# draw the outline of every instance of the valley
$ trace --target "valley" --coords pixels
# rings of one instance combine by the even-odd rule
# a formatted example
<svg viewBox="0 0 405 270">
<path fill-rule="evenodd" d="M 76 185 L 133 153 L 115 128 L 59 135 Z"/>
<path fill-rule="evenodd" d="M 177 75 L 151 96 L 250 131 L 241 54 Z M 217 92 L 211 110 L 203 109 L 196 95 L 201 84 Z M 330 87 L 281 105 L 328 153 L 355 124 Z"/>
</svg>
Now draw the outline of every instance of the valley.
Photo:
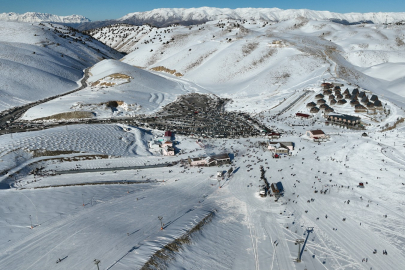
<svg viewBox="0 0 405 270">
<path fill-rule="evenodd" d="M 369 18 L 367 14 L 353 16 L 349 24 L 326 19 L 327 13 L 299 12 L 302 16 L 284 17 L 294 13 L 272 9 L 273 18 L 264 9 L 258 18 L 223 16 L 194 17 L 187 23 L 170 23 L 175 16 L 164 19 L 167 9 L 161 9 L 162 20 L 152 24 L 133 25 L 127 22 L 148 19 L 131 13 L 113 24 L 83 31 L 52 22 L 0 22 L 0 68 L 0 227 L 0 264 L 5 269 L 270 269 L 278 270 L 363 269 L 402 269 L 405 259 L 404 215 L 405 79 L 402 71 L 405 60 L 405 26 L 399 23 L 383 24 L 379 16 L 374 16 L 376 23 L 356 23 Z M 244 14 L 250 10 L 231 10 L 233 14 Z M 342 14 L 333 19 L 349 20 L 348 15 Z M 177 17 L 190 11 L 176 10 Z"/>
</svg>

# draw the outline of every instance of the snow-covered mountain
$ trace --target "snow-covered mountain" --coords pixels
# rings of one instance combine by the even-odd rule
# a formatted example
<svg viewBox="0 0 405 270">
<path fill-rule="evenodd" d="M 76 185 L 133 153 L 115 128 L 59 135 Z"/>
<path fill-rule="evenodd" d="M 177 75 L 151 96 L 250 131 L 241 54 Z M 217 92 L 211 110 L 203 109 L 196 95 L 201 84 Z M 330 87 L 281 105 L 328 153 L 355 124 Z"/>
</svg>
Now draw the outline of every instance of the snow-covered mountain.
<svg viewBox="0 0 405 270">
<path fill-rule="evenodd" d="M 122 22 L 138 24 L 149 23 L 158 26 L 162 26 L 169 25 L 173 23 L 190 24 L 198 23 L 222 19 L 251 19 L 269 21 L 282 21 L 300 17 L 312 20 L 339 20 L 345 22 L 352 23 L 365 21 L 369 21 L 374 23 L 397 22 L 405 19 L 405 12 L 392 13 L 382 12 L 360 13 L 337 13 L 326 11 L 319 11 L 304 9 L 292 9 L 284 10 L 277 8 L 240 8 L 236 9 L 205 7 L 199 8 L 167 8 L 155 9 L 150 11 L 130 13 L 119 19 Z"/>
<path fill-rule="evenodd" d="M 149 25 L 137 26 L 122 24 L 87 31 L 87 33 L 107 45 L 120 51 L 129 53 L 121 60 L 128 64 L 156 71 L 163 71 L 178 75 L 182 79 L 195 83 L 214 93 L 233 99 L 235 108 L 246 110 L 255 110 L 267 108 L 271 102 L 274 107 L 278 102 L 274 95 L 282 99 L 289 96 L 292 91 L 318 85 L 321 78 L 333 77 L 340 78 L 385 96 L 400 95 L 392 98 L 399 103 L 405 95 L 405 81 L 402 70 L 405 59 L 405 34 L 403 25 L 344 25 L 328 21 L 320 21 L 308 20 L 302 17 L 276 23 L 260 22 L 256 20 L 222 20 L 212 21 L 196 26 L 173 26 L 162 28 L 153 27 Z M 255 102 L 255 106 L 246 106 L 247 98 Z"/>
<path fill-rule="evenodd" d="M 51 23 L 36 23 L 0 22 L 0 112 L 11 107 L 18 106 L 69 91 L 78 87 L 77 81 L 83 76 L 83 70 L 105 58 L 121 58 L 121 54 L 90 37 L 68 27 Z"/>
<path fill-rule="evenodd" d="M 81 15 L 60 16 L 46 13 L 31 12 L 23 13 L 25 14 L 20 14 L 12 12 L 8 13 L 0 13 L 0 20 L 3 21 L 8 21 L 27 22 L 31 23 L 36 22 L 45 22 L 68 23 L 77 23 L 90 22 L 90 19 L 87 18 Z"/>
</svg>

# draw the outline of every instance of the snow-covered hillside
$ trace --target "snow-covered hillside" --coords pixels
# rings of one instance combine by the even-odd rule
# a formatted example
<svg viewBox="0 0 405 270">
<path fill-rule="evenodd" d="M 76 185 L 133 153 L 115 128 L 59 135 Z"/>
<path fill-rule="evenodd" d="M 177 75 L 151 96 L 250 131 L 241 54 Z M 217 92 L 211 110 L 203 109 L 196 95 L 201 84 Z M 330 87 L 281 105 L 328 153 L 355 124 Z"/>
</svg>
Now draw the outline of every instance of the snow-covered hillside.
<svg viewBox="0 0 405 270">
<path fill-rule="evenodd" d="M 382 12 L 360 13 L 337 13 L 326 11 L 319 11 L 304 9 L 290 9 L 284 10 L 277 8 L 241 8 L 235 9 L 207 7 L 202 7 L 198 8 L 162 8 L 149 11 L 129 13 L 118 20 L 128 23 L 140 24 L 149 23 L 158 26 L 166 26 L 175 23 L 189 24 L 202 23 L 215 20 L 224 19 L 253 19 L 261 21 L 281 21 L 293 19 L 299 17 L 311 20 L 336 20 L 345 21 L 349 23 L 368 21 L 379 24 L 387 22 L 392 23 L 405 20 L 405 12 Z"/>
<path fill-rule="evenodd" d="M 163 28 L 157 28 L 146 25 L 141 26 L 117 25 L 87 31 L 92 36 L 115 49 L 129 53 L 121 61 L 151 70 L 163 70 L 175 72 L 182 75 L 181 79 L 193 82 L 214 93 L 234 99 L 236 103 L 240 100 L 241 104 L 234 108 L 259 111 L 267 107 L 275 105 L 296 90 L 318 86 L 325 79 L 340 78 L 381 95 L 388 96 L 399 105 L 403 106 L 400 96 L 405 96 L 405 79 L 401 71 L 405 57 L 405 27 L 400 25 L 354 25 L 348 26 L 326 21 L 313 21 L 301 17 L 277 23 L 269 23 L 256 20 L 219 20 L 193 26 L 174 26 Z M 254 107 L 248 108 L 246 103 L 248 99 L 255 103 Z"/>
<path fill-rule="evenodd" d="M 0 63 L 1 67 L 0 74 L 0 111 L 13 107 L 18 106 L 75 89 L 79 86 L 77 82 L 83 75 L 83 70 L 105 58 L 121 58 L 121 54 L 90 37 L 68 27 L 47 23 L 36 23 L 0 22 Z"/>
<path fill-rule="evenodd" d="M 89 70 L 90 76 L 88 80 L 90 86 L 85 89 L 42 104 L 28 110 L 22 119 L 31 120 L 51 116 L 58 113 L 78 111 L 89 111 L 93 113 L 96 118 L 103 118 L 129 116 L 133 116 L 137 114 L 149 114 L 155 112 L 168 103 L 174 101 L 178 95 L 194 92 L 198 87 L 188 86 L 192 83 L 185 84 L 171 80 L 116 60 L 105 60 L 96 64 Z M 108 105 L 112 102 L 118 103 L 112 107 Z M 199 92 L 205 92 L 202 88 Z"/>
<path fill-rule="evenodd" d="M 26 22 L 30 23 L 39 22 L 43 22 L 66 23 L 78 23 L 89 22 L 91 20 L 81 15 L 60 16 L 46 13 L 29 12 L 22 14 L 11 12 L 8 13 L 0 13 L 0 21 L 9 21 Z"/>
</svg>

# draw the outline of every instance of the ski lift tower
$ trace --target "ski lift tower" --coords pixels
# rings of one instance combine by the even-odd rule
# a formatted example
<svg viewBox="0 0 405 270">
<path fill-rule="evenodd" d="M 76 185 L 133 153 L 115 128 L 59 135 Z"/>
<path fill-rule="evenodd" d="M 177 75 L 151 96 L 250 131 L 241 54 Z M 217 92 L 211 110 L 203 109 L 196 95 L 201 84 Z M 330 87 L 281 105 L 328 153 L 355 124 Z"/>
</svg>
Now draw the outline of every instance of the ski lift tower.
<svg viewBox="0 0 405 270">
<path fill-rule="evenodd" d="M 308 227 L 306 231 L 307 231 L 307 236 L 305 240 L 303 239 L 297 239 L 295 243 L 297 245 L 298 243 L 299 247 L 298 252 L 298 256 L 296 260 L 297 262 L 301 262 L 302 255 L 305 248 L 305 246 L 309 237 L 309 235 L 312 231 L 313 233 L 313 227 Z M 301 248 L 301 244 L 303 244 L 302 249 Z"/>
</svg>

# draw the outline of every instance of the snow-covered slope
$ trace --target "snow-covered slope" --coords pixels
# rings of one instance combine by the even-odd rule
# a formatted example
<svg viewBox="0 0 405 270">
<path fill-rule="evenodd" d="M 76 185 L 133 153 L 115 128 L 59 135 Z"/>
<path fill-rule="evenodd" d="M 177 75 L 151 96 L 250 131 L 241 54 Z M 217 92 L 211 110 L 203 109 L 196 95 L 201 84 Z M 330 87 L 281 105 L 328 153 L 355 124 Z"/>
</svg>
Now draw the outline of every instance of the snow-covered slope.
<svg viewBox="0 0 405 270">
<path fill-rule="evenodd" d="M 46 13 L 29 12 L 22 14 L 11 12 L 8 13 L 0 13 L 0 21 L 8 21 L 27 22 L 31 23 L 36 22 L 43 22 L 66 23 L 78 23 L 89 22 L 91 20 L 81 15 L 60 16 Z"/>
<path fill-rule="evenodd" d="M 198 8 L 167 8 L 155 9 L 150 11 L 129 13 L 118 20 L 139 24 L 148 23 L 158 26 L 163 26 L 175 23 L 191 24 L 223 19 L 252 19 L 266 21 L 283 21 L 301 17 L 312 20 L 326 20 L 335 19 L 349 22 L 349 23 L 365 21 L 370 21 L 377 23 L 394 22 L 405 20 L 405 12 L 392 13 L 382 12 L 360 13 L 337 13 L 326 11 L 319 11 L 304 9 L 292 9 L 284 10 L 277 8 L 241 8 L 235 9 L 207 7 L 202 7 Z"/>
<path fill-rule="evenodd" d="M 325 79 L 340 78 L 381 95 L 390 96 L 392 101 L 401 103 L 404 95 L 405 80 L 401 69 L 405 60 L 405 48 L 404 44 L 405 28 L 400 25 L 344 25 L 327 21 L 312 21 L 301 17 L 276 23 L 270 23 L 254 20 L 217 20 L 194 26 L 172 26 L 164 28 L 156 28 L 148 25 L 138 26 L 119 24 L 86 32 L 115 49 L 130 53 L 121 61 L 148 69 L 171 70 L 183 75 L 181 79 L 193 82 L 216 94 L 232 98 L 234 109 L 252 110 L 259 111 L 276 105 L 296 90 L 318 86 Z M 255 106 L 248 105 L 248 98 Z"/>
<path fill-rule="evenodd" d="M 104 60 L 91 67 L 90 71 L 90 76 L 88 80 L 89 86 L 85 89 L 42 104 L 28 110 L 22 119 L 31 120 L 46 117 L 56 114 L 65 112 L 82 111 L 90 111 L 98 118 L 108 118 L 114 116 L 134 116 L 135 114 L 152 113 L 156 111 L 166 104 L 175 100 L 178 95 L 196 91 L 198 87 L 188 86 L 192 83 L 187 84 L 171 80 L 116 60 Z M 117 106 L 112 108 L 108 106 L 108 102 L 117 102 Z M 205 92 L 202 88 L 200 92 Z"/>
<path fill-rule="evenodd" d="M 68 27 L 46 23 L 33 23 L 35 24 L 12 22 L 0 22 L 0 97 L 0 111 L 72 90 L 78 87 L 77 81 L 83 76 L 83 70 L 105 58 L 121 58 L 121 54 L 88 36 L 80 33 Z"/>
</svg>

